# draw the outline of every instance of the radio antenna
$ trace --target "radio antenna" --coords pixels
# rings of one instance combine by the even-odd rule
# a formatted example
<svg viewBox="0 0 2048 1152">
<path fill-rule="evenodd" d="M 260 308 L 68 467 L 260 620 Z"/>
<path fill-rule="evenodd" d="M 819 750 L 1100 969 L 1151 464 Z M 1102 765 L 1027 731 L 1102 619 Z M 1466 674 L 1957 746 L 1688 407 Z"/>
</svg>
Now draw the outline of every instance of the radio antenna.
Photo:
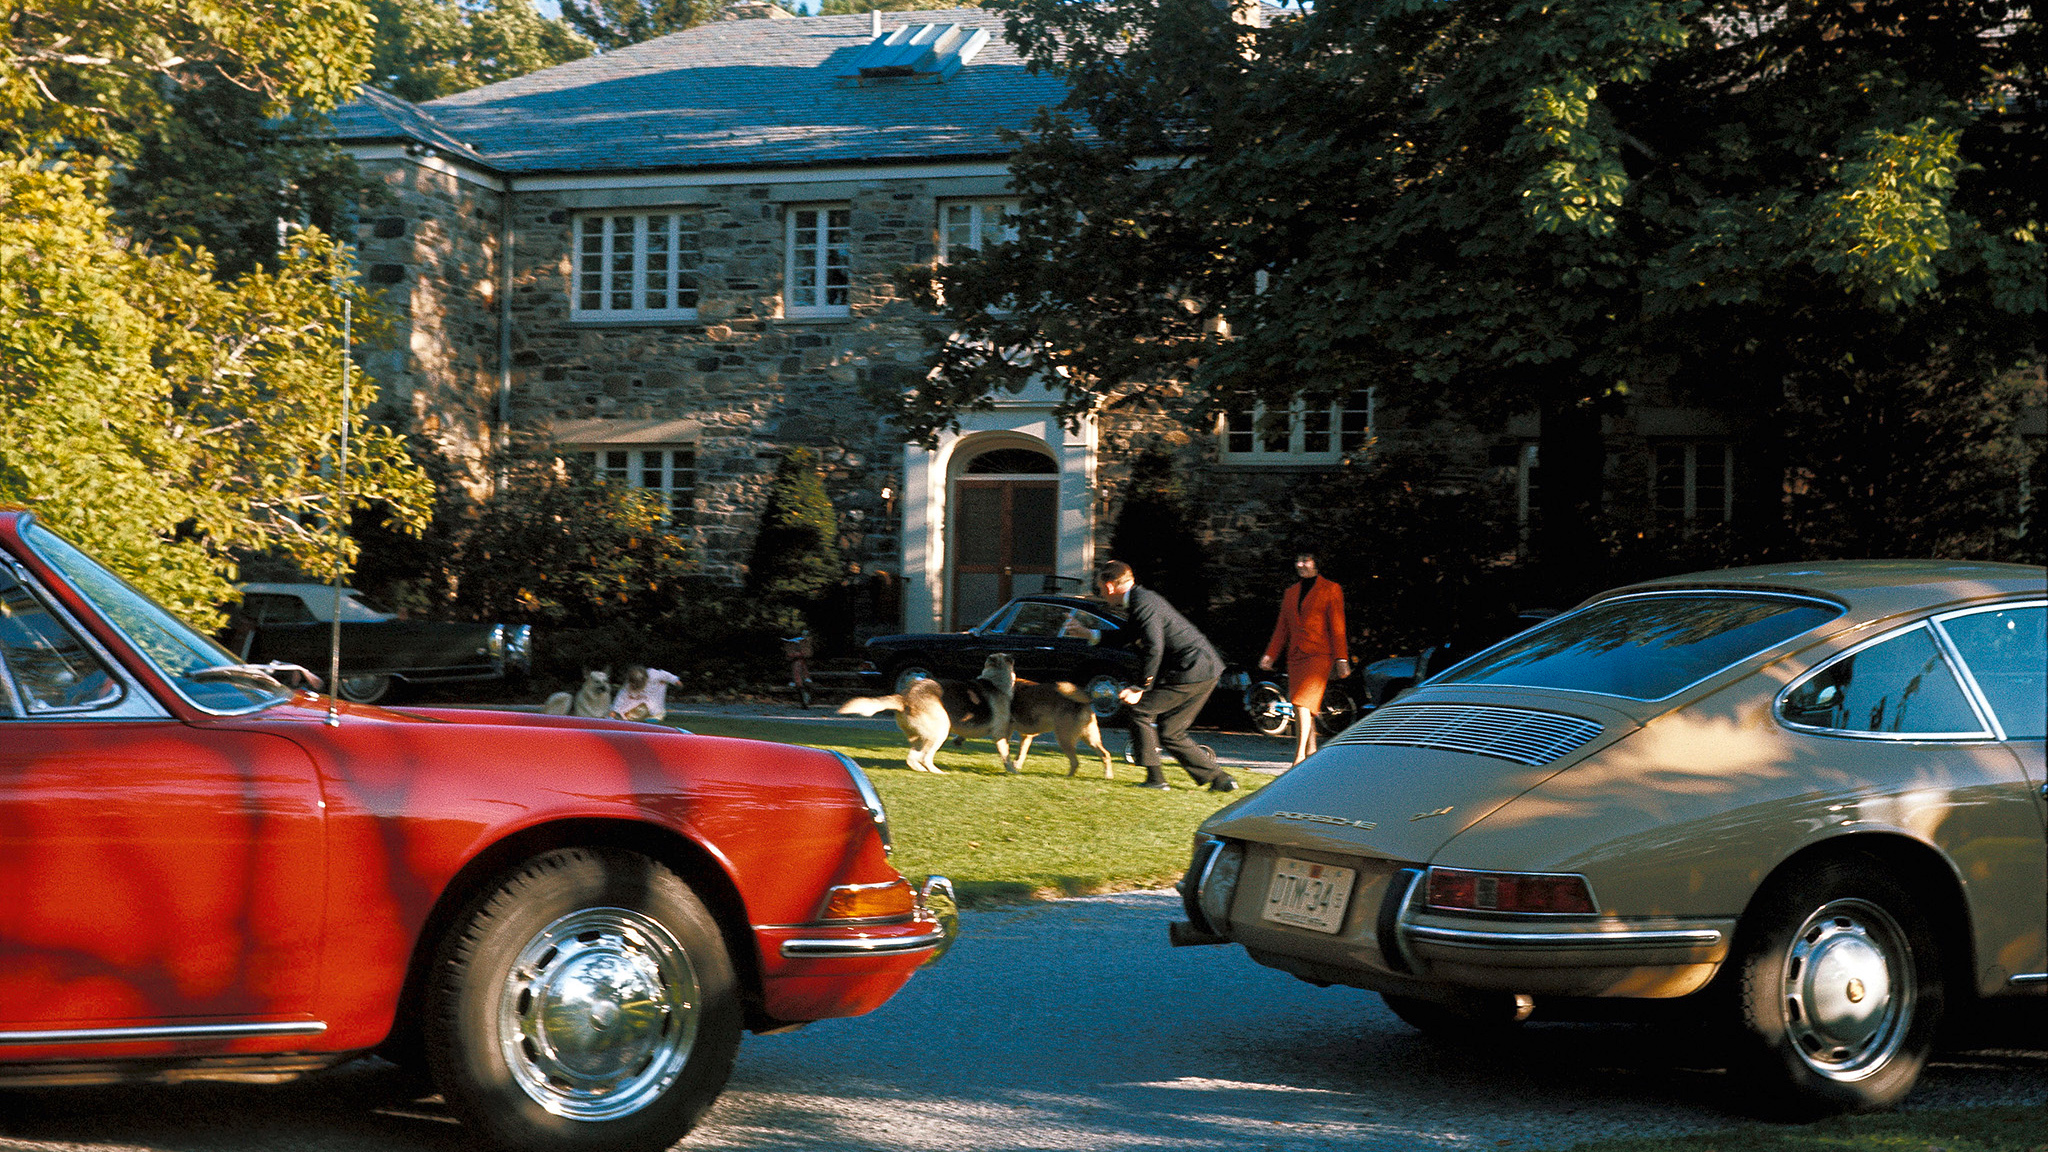
<svg viewBox="0 0 2048 1152">
<path fill-rule="evenodd" d="M 330 640 L 327 726 L 338 727 L 340 722 L 338 704 L 340 688 L 341 631 L 343 591 L 343 567 L 345 552 L 346 481 L 350 424 L 352 351 L 352 296 L 342 292 L 343 314 L 341 380 L 341 415 L 339 433 L 338 461 L 330 504 L 330 517 L 335 535 L 336 550 L 333 562 L 333 600 Z"/>
</svg>

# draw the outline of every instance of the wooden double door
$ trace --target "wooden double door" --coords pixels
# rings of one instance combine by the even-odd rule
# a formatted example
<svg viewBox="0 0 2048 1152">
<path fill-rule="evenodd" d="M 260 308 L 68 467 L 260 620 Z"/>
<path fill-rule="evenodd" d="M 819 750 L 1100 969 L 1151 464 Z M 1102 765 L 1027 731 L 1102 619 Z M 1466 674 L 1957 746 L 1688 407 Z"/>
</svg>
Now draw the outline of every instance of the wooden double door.
<svg viewBox="0 0 2048 1152">
<path fill-rule="evenodd" d="M 957 631 L 973 628 L 1016 594 L 1040 592 L 1058 569 L 1058 480 L 962 478 L 955 483 L 953 524 L 953 589 L 950 627 Z"/>
</svg>

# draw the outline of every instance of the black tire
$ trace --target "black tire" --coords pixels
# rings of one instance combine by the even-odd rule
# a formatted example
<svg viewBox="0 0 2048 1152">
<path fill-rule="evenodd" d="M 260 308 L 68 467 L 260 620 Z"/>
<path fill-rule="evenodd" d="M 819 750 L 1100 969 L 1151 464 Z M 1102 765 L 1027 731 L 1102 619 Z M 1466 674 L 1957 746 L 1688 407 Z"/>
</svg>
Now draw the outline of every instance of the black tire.
<svg viewBox="0 0 2048 1152">
<path fill-rule="evenodd" d="M 1259 683 L 1248 691 L 1245 698 L 1245 708 L 1256 730 L 1270 736 L 1277 736 L 1288 730 L 1293 718 L 1288 700 L 1278 687 L 1270 683 Z"/>
<path fill-rule="evenodd" d="M 644 856 L 622 851 L 569 847 L 527 861 L 471 904 L 439 946 L 426 999 L 425 1043 L 432 1074 L 453 1112 L 491 1145 L 526 1152 L 659 1152 L 682 1138 L 720 1093 L 730 1073 L 742 1031 L 742 1015 L 733 967 L 713 915 L 673 872 Z"/>
<path fill-rule="evenodd" d="M 1317 731 L 1324 736 L 1332 736 L 1341 732 L 1357 719 L 1358 711 L 1349 693 L 1334 683 L 1326 687 L 1322 703 L 1316 715 Z"/>
<path fill-rule="evenodd" d="M 336 694 L 345 701 L 364 704 L 373 704 L 385 698 L 393 687 L 393 677 L 387 674 L 344 675 L 339 678 Z"/>
<path fill-rule="evenodd" d="M 1732 963 L 1736 999 L 1731 1070 L 1747 1089 L 1738 1099 L 1767 1115 L 1790 1118 L 1890 1108 L 1909 1092 L 1931 1052 L 1946 1004 L 1942 959 L 1917 894 L 1873 859 L 1842 857 L 1776 883 L 1757 896 L 1741 922 Z"/>
<path fill-rule="evenodd" d="M 1401 1020 L 1430 1038 L 1448 1043 L 1466 1044 L 1497 1040 L 1519 1029 L 1523 1015 L 1513 993 L 1466 992 L 1457 995 L 1449 1002 L 1387 993 L 1380 993 L 1388 1008 Z"/>
</svg>

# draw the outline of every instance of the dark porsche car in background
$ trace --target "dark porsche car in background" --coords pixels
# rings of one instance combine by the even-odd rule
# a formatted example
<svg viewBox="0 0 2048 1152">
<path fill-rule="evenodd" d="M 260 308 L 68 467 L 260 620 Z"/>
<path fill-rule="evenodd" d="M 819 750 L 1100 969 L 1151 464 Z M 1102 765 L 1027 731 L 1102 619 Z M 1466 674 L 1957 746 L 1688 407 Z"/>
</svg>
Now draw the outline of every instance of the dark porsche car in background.
<svg viewBox="0 0 2048 1152">
<path fill-rule="evenodd" d="M 524 675 L 530 666 L 531 634 L 529 625 L 406 620 L 372 605 L 359 591 L 340 589 L 341 674 L 335 695 L 355 703 L 374 703 L 384 698 L 397 683 L 419 684 L 485 680 Z M 243 603 L 233 614 L 224 642 L 245 662 L 297 664 L 324 678 L 329 669 L 332 626 L 337 614 L 336 590 L 328 585 L 308 583 L 251 583 L 242 585 Z"/>
<path fill-rule="evenodd" d="M 900 634 L 876 637 L 866 644 L 867 672 L 885 691 L 898 692 L 918 678 L 973 679 L 991 654 L 1001 652 L 1012 656 L 1018 677 L 1040 682 L 1067 681 L 1081 686 L 1095 696 L 1097 713 L 1106 717 L 1117 711 L 1116 693 L 1139 677 L 1143 662 L 1134 648 L 1135 633 L 1120 614 L 1097 599 L 1059 595 L 1033 595 L 1014 598 L 975 627 L 964 632 Z"/>
</svg>

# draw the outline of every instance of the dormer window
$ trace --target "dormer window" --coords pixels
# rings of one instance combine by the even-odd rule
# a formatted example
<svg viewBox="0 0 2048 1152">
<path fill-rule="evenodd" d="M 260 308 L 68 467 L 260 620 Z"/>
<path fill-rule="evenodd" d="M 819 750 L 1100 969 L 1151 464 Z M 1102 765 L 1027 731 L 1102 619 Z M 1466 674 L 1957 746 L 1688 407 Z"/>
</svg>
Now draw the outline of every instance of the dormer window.
<svg viewBox="0 0 2048 1152">
<path fill-rule="evenodd" d="M 887 34 L 879 34 L 853 58 L 839 76 L 842 82 L 857 86 L 910 83 L 938 83 L 962 69 L 991 39 L 986 29 L 972 29 L 959 25 L 907 25 Z"/>
</svg>

